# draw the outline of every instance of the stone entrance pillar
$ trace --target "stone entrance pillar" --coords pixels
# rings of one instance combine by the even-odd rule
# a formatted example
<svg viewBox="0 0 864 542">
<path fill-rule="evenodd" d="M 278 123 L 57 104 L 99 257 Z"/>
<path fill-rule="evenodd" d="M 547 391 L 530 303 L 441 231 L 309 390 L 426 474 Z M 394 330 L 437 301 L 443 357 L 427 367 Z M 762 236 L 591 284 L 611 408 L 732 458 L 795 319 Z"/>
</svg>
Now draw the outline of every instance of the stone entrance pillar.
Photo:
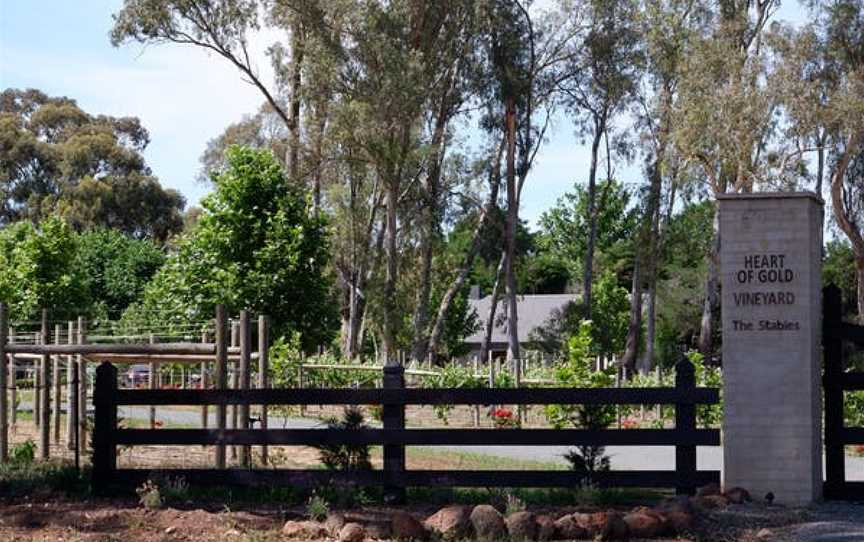
<svg viewBox="0 0 864 542">
<path fill-rule="evenodd" d="M 805 504 L 821 498 L 822 485 L 821 402 L 821 270 L 823 201 L 812 193 L 763 193 L 720 196 L 718 203 L 720 221 L 724 398 L 725 410 L 723 429 L 723 482 L 726 487 L 740 486 L 749 490 L 756 500 L 771 492 L 779 503 Z"/>
</svg>

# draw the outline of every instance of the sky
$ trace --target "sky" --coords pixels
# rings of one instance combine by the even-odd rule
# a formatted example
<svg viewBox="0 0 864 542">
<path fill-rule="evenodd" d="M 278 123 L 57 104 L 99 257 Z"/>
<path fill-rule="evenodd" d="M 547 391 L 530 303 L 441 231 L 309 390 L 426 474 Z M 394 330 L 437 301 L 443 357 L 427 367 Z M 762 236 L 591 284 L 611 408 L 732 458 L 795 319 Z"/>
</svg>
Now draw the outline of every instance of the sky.
<svg viewBox="0 0 864 542">
<path fill-rule="evenodd" d="M 87 113 L 138 117 L 150 132 L 151 142 L 144 154 L 148 164 L 164 186 L 178 189 L 192 206 L 210 189 L 196 180 L 200 168 L 198 160 L 210 139 L 219 135 L 227 125 L 255 112 L 262 102 L 259 92 L 241 79 L 238 71 L 222 59 L 193 47 L 131 44 L 113 47 L 109 39 L 113 13 L 122 6 L 122 0 L 0 0 L 0 88 L 37 88 L 50 95 L 74 98 Z M 576 183 L 586 183 L 590 156 L 589 149 L 574 138 L 572 127 L 562 114 L 555 119 L 524 188 L 520 215 L 532 223 Z M 252 48 L 259 60 L 258 70 L 269 80 L 269 62 L 263 52 L 268 42 L 280 36 L 272 33 L 262 35 Z M 626 183 L 639 183 L 641 176 L 640 162 L 619 167 L 615 174 Z M 804 17 L 796 1 L 786 0 L 777 15 L 778 19 L 800 21 Z"/>
</svg>

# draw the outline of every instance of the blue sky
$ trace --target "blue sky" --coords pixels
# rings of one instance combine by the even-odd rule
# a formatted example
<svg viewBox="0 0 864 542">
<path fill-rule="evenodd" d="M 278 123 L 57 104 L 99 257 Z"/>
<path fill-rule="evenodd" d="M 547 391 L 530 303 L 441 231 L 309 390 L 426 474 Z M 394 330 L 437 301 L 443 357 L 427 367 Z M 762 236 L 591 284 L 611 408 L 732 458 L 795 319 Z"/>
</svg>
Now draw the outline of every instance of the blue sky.
<svg viewBox="0 0 864 542">
<path fill-rule="evenodd" d="M 228 124 L 254 112 L 262 101 L 255 89 L 241 80 L 237 72 L 222 59 L 193 48 L 170 45 L 151 46 L 129 45 L 112 48 L 108 36 L 112 23 L 111 14 L 121 6 L 123 0 L 0 0 L 0 88 L 38 88 L 51 95 L 62 95 L 76 99 L 82 108 L 89 113 L 139 117 L 150 132 L 151 143 L 144 155 L 163 185 L 180 190 L 191 204 L 195 204 L 209 189 L 195 180 L 199 167 L 198 160 L 208 140 L 218 135 Z M 553 125 L 524 189 L 521 214 L 532 223 L 576 182 L 585 182 L 589 161 L 588 149 L 576 141 L 566 117 L 560 116 Z M 253 43 L 253 51 L 258 50 L 260 72 L 267 76 L 270 67 L 263 51 L 272 36 L 262 35 L 260 43 Z M 778 15 L 780 19 L 799 20 L 803 18 L 797 3 L 786 0 Z M 638 162 L 615 173 L 625 182 L 637 183 L 641 175 Z"/>
</svg>

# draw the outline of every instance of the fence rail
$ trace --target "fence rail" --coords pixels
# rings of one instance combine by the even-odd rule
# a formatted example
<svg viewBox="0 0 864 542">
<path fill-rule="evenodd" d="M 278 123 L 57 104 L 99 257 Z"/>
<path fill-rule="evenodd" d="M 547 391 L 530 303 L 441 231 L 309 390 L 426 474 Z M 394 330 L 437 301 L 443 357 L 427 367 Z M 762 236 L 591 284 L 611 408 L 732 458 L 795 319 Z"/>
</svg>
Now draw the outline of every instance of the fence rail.
<svg viewBox="0 0 864 542">
<path fill-rule="evenodd" d="M 676 450 L 675 471 L 610 471 L 591 474 L 590 482 L 602 487 L 670 487 L 682 493 L 691 493 L 700 485 L 719 482 L 719 471 L 697 471 L 695 447 L 720 445 L 719 430 L 696 428 L 696 405 L 718 403 L 720 394 L 716 388 L 697 388 L 692 365 L 687 360 L 678 363 L 675 388 L 624 388 L 410 389 L 404 387 L 404 367 L 387 365 L 383 371 L 383 389 L 123 390 L 117 389 L 117 369 L 107 361 L 98 367 L 94 394 L 95 414 L 93 473 L 94 488 L 104 491 L 113 483 L 134 483 L 155 475 L 182 476 L 201 484 L 282 484 L 308 486 L 337 482 L 359 485 L 382 485 L 394 503 L 404 498 L 404 488 L 411 486 L 484 487 L 573 487 L 586 480 L 584 475 L 573 471 L 446 471 L 408 470 L 405 466 L 405 447 L 414 445 L 447 446 L 502 445 L 617 446 L 674 446 Z M 404 408 L 408 405 L 578 404 L 607 405 L 656 403 L 675 405 L 675 428 L 671 429 L 406 429 Z M 383 469 L 375 471 L 267 470 L 240 469 L 152 470 L 116 469 L 116 446 L 120 445 L 212 445 L 222 449 L 226 446 L 319 445 L 383 445 Z M 219 410 L 231 405 L 382 404 L 382 429 L 339 429 L 121 429 L 117 424 L 119 406 L 138 405 L 215 405 Z"/>
</svg>

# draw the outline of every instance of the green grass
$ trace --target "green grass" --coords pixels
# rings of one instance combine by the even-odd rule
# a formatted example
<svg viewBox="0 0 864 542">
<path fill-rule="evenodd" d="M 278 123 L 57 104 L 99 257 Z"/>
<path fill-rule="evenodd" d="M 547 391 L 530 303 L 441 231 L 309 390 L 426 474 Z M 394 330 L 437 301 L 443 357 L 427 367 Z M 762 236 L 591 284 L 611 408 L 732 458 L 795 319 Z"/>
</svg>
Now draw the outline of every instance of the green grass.
<svg viewBox="0 0 864 542">
<path fill-rule="evenodd" d="M 0 465 L 0 495 L 6 498 L 16 498 L 33 495 L 42 492 L 48 492 L 64 495 L 71 498 L 86 498 L 90 496 L 90 476 L 89 469 L 84 469 L 80 473 L 75 470 L 74 466 L 64 462 L 52 461 L 43 463 L 13 464 L 6 464 Z"/>
</svg>

